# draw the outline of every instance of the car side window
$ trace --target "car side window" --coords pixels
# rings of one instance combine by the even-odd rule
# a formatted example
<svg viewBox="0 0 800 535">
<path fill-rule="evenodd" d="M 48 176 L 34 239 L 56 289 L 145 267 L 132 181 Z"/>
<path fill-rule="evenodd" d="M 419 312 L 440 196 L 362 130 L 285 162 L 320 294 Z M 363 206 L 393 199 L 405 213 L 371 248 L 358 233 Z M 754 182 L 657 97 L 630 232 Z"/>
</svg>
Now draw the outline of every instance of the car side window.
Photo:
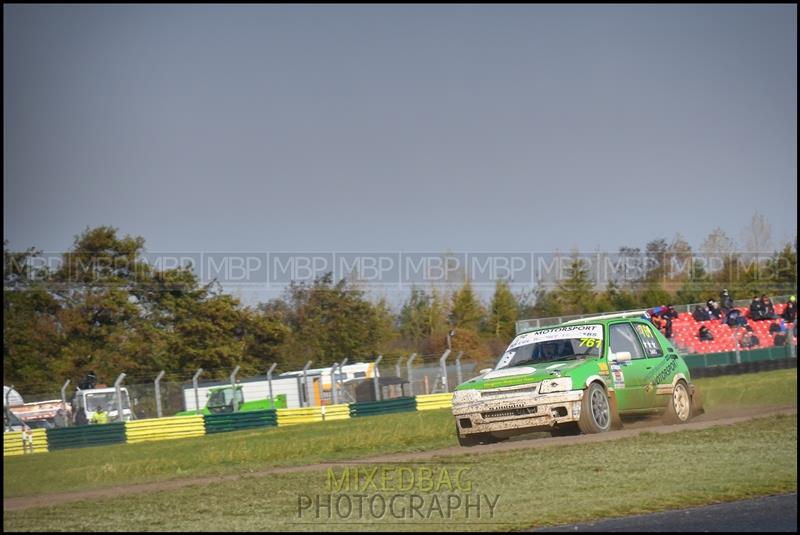
<svg viewBox="0 0 800 535">
<path fill-rule="evenodd" d="M 642 344 L 648 357 L 654 358 L 663 356 L 663 351 L 659 342 L 652 329 L 649 325 L 637 323 L 635 327 L 639 335 Z"/>
<path fill-rule="evenodd" d="M 629 352 L 632 359 L 640 359 L 645 357 L 644 353 L 634 330 L 630 323 L 617 323 L 609 326 L 610 338 L 610 351 L 616 353 L 625 352 Z"/>
</svg>

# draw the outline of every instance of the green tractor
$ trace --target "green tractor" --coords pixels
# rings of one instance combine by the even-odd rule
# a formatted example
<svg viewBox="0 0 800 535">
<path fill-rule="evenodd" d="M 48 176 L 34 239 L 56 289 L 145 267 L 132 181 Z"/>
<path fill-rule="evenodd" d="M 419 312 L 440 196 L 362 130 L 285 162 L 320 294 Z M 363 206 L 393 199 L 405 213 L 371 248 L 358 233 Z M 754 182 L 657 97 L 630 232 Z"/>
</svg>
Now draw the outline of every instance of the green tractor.
<svg viewBox="0 0 800 535">
<path fill-rule="evenodd" d="M 287 408 L 286 394 L 280 394 L 274 397 L 274 403 L 268 398 L 249 401 L 245 401 L 241 385 L 235 386 L 235 395 L 233 386 L 228 385 L 210 388 L 207 394 L 208 399 L 205 407 L 199 411 L 183 411 L 176 414 L 178 416 L 201 414 L 207 415 L 212 414 L 221 414 L 234 412 L 234 398 L 237 406 L 237 412 L 243 412 Z"/>
</svg>

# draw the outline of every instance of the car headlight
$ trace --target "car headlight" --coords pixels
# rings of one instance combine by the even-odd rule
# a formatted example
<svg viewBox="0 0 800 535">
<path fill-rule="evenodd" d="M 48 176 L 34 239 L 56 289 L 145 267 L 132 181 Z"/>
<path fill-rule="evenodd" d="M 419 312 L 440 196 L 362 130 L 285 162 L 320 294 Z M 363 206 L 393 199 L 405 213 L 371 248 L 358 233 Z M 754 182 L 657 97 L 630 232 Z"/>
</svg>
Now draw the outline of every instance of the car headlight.
<svg viewBox="0 0 800 535">
<path fill-rule="evenodd" d="M 478 400 L 480 396 L 478 391 L 473 389 L 468 390 L 458 390 L 454 392 L 452 401 L 453 405 L 473 402 Z"/>
<path fill-rule="evenodd" d="M 549 379 L 542 381 L 539 390 L 540 393 L 548 393 L 566 391 L 572 390 L 572 379 L 569 377 L 564 377 L 560 378 Z"/>
</svg>

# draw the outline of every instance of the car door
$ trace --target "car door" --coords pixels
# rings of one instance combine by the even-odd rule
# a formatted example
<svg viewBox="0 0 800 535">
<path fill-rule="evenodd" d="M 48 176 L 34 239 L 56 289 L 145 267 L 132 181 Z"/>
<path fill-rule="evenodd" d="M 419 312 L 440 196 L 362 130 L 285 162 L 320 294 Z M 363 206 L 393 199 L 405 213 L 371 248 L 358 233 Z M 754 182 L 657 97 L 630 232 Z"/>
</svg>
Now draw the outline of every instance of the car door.
<svg viewBox="0 0 800 535">
<path fill-rule="evenodd" d="M 648 366 L 652 366 L 647 359 L 639 338 L 629 320 L 609 324 L 608 360 L 612 379 L 616 394 L 618 410 L 622 411 L 642 409 L 647 407 L 644 390 L 647 378 Z M 616 361 L 613 355 L 617 353 L 630 353 L 630 360 L 624 361 Z"/>
<path fill-rule="evenodd" d="M 642 395 L 643 408 L 655 408 L 669 400 L 667 396 L 657 396 L 657 383 L 663 379 L 662 375 L 668 371 L 672 358 L 665 353 L 654 331 L 653 326 L 643 322 L 637 322 L 633 324 L 645 352 L 644 381 Z"/>
</svg>

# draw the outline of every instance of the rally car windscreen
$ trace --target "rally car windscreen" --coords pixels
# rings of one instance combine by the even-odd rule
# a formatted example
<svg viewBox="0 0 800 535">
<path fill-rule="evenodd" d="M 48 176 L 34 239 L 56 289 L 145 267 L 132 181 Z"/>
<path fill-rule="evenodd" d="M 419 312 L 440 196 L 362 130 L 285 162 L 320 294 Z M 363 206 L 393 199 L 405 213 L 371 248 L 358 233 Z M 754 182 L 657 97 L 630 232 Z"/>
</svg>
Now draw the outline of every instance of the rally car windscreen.
<svg viewBox="0 0 800 535">
<path fill-rule="evenodd" d="M 561 327 L 541 330 L 523 334 L 517 337 L 511 344 L 496 366 L 494 370 L 529 364 L 539 364 L 552 361 L 560 361 L 591 357 L 600 357 L 603 339 L 603 330 L 602 325 L 579 325 L 581 326 Z"/>
</svg>

